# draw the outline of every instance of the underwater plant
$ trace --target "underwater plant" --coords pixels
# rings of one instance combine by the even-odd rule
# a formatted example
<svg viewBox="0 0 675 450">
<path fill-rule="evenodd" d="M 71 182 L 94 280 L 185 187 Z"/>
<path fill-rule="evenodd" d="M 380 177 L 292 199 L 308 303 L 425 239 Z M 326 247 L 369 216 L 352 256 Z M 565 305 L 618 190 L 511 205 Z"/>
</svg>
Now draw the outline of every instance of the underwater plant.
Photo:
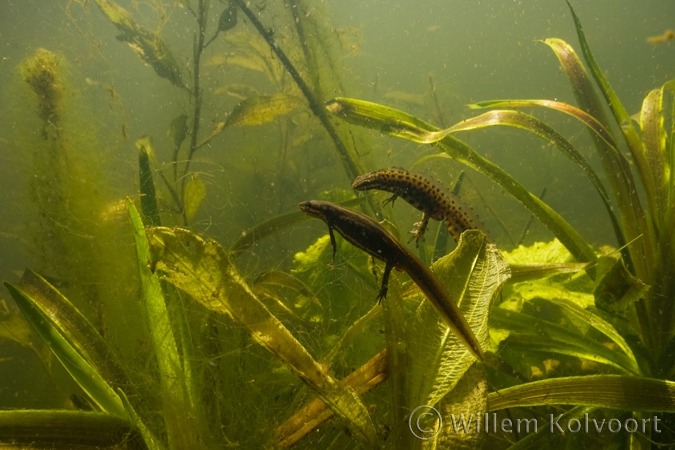
<svg viewBox="0 0 675 450">
<path fill-rule="evenodd" d="M 599 435 L 609 446 L 639 448 L 672 441 L 654 415 L 675 412 L 673 375 L 672 244 L 671 171 L 673 162 L 672 81 L 648 94 L 636 128 L 593 59 L 576 15 L 572 12 L 589 75 L 570 46 L 560 40 L 546 39 L 571 79 L 580 107 L 549 100 L 506 100 L 477 103 L 475 108 L 499 108 L 447 128 L 435 97 L 441 130 L 406 112 L 342 96 L 323 104 L 343 88 L 320 21 L 305 1 L 291 0 L 283 5 L 265 5 L 283 17 L 273 26 L 263 25 L 261 12 L 242 0 L 179 2 L 193 22 L 193 54 L 187 65 L 158 30 L 150 30 L 112 0 L 94 1 L 119 32 L 118 38 L 190 105 L 168 123 L 168 163 L 162 164 L 163 151 L 149 134 L 137 140 L 139 201 L 123 200 L 131 225 L 138 291 L 116 301 L 143 318 L 142 330 L 125 330 L 140 346 L 130 353 L 79 305 L 91 299 L 90 292 L 67 291 L 31 269 L 16 283 L 4 282 L 23 315 L 80 389 L 71 398 L 74 410 L 0 411 L 0 440 L 66 447 L 118 447 L 165 449 L 238 447 L 243 448 L 526 448 L 545 445 L 592 446 Z M 481 364 L 448 327 L 414 282 L 367 257 L 378 249 L 356 248 L 315 223 L 318 236 L 307 248 L 307 229 L 291 228 L 309 219 L 299 210 L 279 215 L 265 208 L 266 220 L 247 228 L 227 247 L 194 225 L 209 189 L 204 171 L 195 170 L 197 151 L 205 151 L 234 126 L 251 127 L 279 124 L 281 173 L 302 164 L 304 154 L 290 152 L 323 133 L 350 184 L 369 162 L 356 152 L 359 126 L 436 148 L 492 180 L 523 204 L 558 239 L 502 253 L 483 232 L 467 224 L 473 216 L 446 218 L 447 228 L 462 222 L 456 248 L 448 254 L 444 227 L 424 245 L 427 216 L 415 228 L 420 257 L 408 269 L 434 260 L 423 281 L 435 280 L 456 303 L 450 313 L 460 315 L 475 335 L 474 353 L 485 357 Z M 597 249 L 541 199 L 454 134 L 499 125 L 517 127 L 552 142 L 583 170 L 603 200 L 620 249 Z M 39 63 L 22 66 L 25 83 L 38 94 L 38 114 L 45 134 L 58 137 L 62 108 L 57 56 L 38 50 Z M 547 107 L 573 116 L 591 130 L 607 176 L 603 179 L 564 136 L 534 116 L 513 110 L 519 107 Z M 205 108 L 208 78 L 203 68 L 243 68 L 262 74 L 275 93 L 262 94 L 248 84 L 229 84 L 221 90 L 238 101 L 223 117 Z M 333 188 L 319 197 L 379 218 L 391 242 L 403 240 L 392 214 L 368 197 Z M 274 239 L 293 229 L 288 245 L 297 251 L 287 266 L 265 260 L 264 239 Z M 540 419 L 539 429 L 508 441 L 488 432 L 499 424 L 529 424 Z M 584 420 L 602 431 L 592 437 L 564 428 Z M 45 216 L 68 216 L 70 205 L 55 201 Z M 247 256 L 261 258 L 264 269 L 252 275 Z M 299 188 L 285 197 L 306 201 L 307 190 Z M 613 114 L 608 120 L 591 76 Z M 223 9 L 216 24 L 207 19 L 213 6 Z M 222 43 L 226 50 L 207 58 L 205 51 Z M 550 433 L 548 419 L 571 433 Z M 616 419 L 628 433 L 612 432 Z M 15 334 L 30 334 L 13 320 Z M 73 258 L 73 264 L 90 264 L 91 259 Z M 358 126 L 339 126 L 336 116 Z M 93 269 L 105 271 L 105 264 L 91 264 Z M 205 116 L 214 125 L 205 133 Z M 66 250 L 78 246 L 63 239 Z M 51 253 L 57 266 L 58 250 Z"/>
<path fill-rule="evenodd" d="M 517 250 L 506 256 L 511 265 L 512 280 L 503 293 L 503 302 L 491 312 L 490 323 L 494 350 L 500 362 L 490 368 L 497 391 L 488 395 L 489 411 L 549 405 L 577 405 L 563 413 L 565 423 L 599 415 L 608 418 L 605 407 L 622 411 L 622 423 L 641 424 L 640 432 L 613 436 L 614 444 L 636 448 L 672 441 L 672 434 L 660 428 L 652 413 L 659 413 L 668 422 L 673 411 L 673 349 L 675 329 L 672 303 L 674 297 L 672 196 L 675 191 L 671 177 L 675 155 L 673 128 L 673 80 L 648 93 L 638 119 L 629 116 L 593 57 L 576 14 L 568 2 L 589 74 L 570 45 L 559 39 L 543 40 L 555 53 L 569 79 L 580 107 L 552 100 L 498 100 L 475 103 L 471 108 L 491 108 L 488 112 L 442 130 L 409 114 L 379 104 L 339 97 L 326 104 L 331 113 L 351 123 L 422 144 L 430 144 L 492 180 L 522 204 L 554 234 L 559 244 L 552 243 L 547 249 Z M 564 219 L 512 177 L 454 136 L 458 133 L 492 126 L 517 127 L 551 142 L 582 169 L 600 195 L 620 246 L 617 251 L 596 252 Z M 565 137 L 534 116 L 510 108 L 549 108 L 572 116 L 589 129 L 610 186 L 609 190 L 584 157 Z M 568 356 L 604 365 L 605 370 L 593 364 L 577 368 L 578 376 L 561 376 L 559 369 Z M 520 440 L 513 448 L 524 448 L 556 440 L 546 429 Z M 549 379 L 529 382 L 510 378 L 515 375 Z M 543 418 L 546 408 L 528 413 Z M 576 445 L 586 445 L 583 437 L 575 436 Z M 573 261 L 584 264 L 575 268 L 568 264 Z M 605 106 L 611 111 L 610 120 L 605 113 Z M 604 103 L 595 94 L 598 87 Z M 540 359 L 555 354 L 557 359 Z"/>
</svg>

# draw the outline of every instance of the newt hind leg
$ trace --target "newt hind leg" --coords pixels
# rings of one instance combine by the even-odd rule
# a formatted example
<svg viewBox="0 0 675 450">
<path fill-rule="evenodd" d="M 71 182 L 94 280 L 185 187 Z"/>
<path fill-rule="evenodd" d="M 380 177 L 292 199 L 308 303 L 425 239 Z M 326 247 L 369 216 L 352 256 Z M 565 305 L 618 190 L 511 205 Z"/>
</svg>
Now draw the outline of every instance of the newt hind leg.
<svg viewBox="0 0 675 450">
<path fill-rule="evenodd" d="M 414 238 L 416 241 L 416 247 L 420 247 L 419 246 L 420 241 L 424 242 L 424 233 L 426 232 L 430 218 L 431 218 L 429 214 L 425 212 L 423 216 L 421 221 L 414 224 L 413 229 L 409 232 L 413 234 L 413 235 L 408 242 L 410 243 Z"/>
</svg>

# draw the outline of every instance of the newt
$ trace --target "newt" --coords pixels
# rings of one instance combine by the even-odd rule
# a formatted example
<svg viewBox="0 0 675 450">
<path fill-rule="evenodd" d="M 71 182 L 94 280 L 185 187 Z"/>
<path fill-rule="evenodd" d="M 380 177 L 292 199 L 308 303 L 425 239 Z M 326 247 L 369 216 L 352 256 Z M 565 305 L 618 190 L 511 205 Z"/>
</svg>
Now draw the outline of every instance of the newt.
<svg viewBox="0 0 675 450">
<path fill-rule="evenodd" d="M 300 203 L 299 208 L 308 215 L 323 220 L 328 226 L 334 257 L 336 251 L 335 230 L 353 245 L 385 263 L 385 267 L 380 290 L 377 297 L 379 301 L 386 298 L 390 274 L 393 268 L 406 272 L 424 294 L 445 323 L 458 338 L 463 345 L 479 360 L 483 361 L 483 353 L 479 342 L 463 315 L 444 287 L 424 264 L 389 232 L 373 219 L 361 213 L 330 202 L 312 200 Z"/>
<path fill-rule="evenodd" d="M 484 228 L 477 216 L 455 195 L 439 183 L 422 174 L 405 170 L 401 168 L 385 168 L 357 177 L 352 186 L 355 190 L 365 190 L 376 189 L 390 192 L 394 195 L 387 199 L 384 204 L 393 203 L 399 197 L 417 209 L 423 212 L 422 220 L 414 225 L 412 232 L 418 246 L 427 228 L 430 219 L 441 220 L 445 219 L 446 226 L 456 243 L 462 232 L 468 229 Z"/>
</svg>

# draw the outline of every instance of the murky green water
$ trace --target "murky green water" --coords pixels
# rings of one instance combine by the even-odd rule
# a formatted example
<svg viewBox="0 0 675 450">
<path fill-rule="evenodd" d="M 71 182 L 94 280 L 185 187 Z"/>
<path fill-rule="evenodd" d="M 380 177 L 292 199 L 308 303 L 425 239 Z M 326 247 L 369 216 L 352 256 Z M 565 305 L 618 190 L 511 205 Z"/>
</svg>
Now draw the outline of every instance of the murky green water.
<svg viewBox="0 0 675 450">
<path fill-rule="evenodd" d="M 0 1 L 0 279 L 19 284 L 25 269 L 33 269 L 67 297 L 108 345 L 134 385 L 131 403 L 161 448 L 177 448 L 196 439 L 206 447 L 260 448 L 277 445 L 283 437 L 278 427 L 318 396 L 338 401 L 317 387 L 275 349 L 280 334 L 255 334 L 251 310 L 241 316 L 207 304 L 184 286 L 177 289 L 162 281 L 177 365 L 175 379 L 163 372 L 157 346 L 169 348 L 168 340 L 157 342 L 157 326 L 149 317 L 126 200 L 131 198 L 149 226 L 153 216 L 165 227 L 183 227 L 232 251 L 225 259 L 237 273 L 230 281 L 259 301 L 331 379 L 343 379 L 393 343 L 384 341 L 402 329 L 373 308 L 384 265 L 373 264 L 363 253 L 339 238 L 334 261 L 324 222 L 291 217 L 262 232 L 256 225 L 298 210 L 298 202 L 317 198 L 342 203 L 357 196 L 351 188 L 354 175 L 392 166 L 423 172 L 452 190 L 463 172 L 459 196 L 475 211 L 500 251 L 552 240 L 554 235 L 502 187 L 452 158 L 439 157 L 439 147 L 387 136 L 387 130 L 358 127 L 325 111 L 322 104 L 336 97 L 355 98 L 393 107 L 443 129 L 485 112 L 466 105 L 493 99 L 548 99 L 577 104 L 560 62 L 542 39 L 560 37 L 582 54 L 570 12 L 564 1 L 331 1 L 249 2 L 248 11 L 262 23 L 263 34 L 243 11 L 225 1 L 21 1 Z M 594 57 L 630 115 L 639 113 L 645 94 L 675 77 L 675 41 L 668 33 L 675 10 L 669 1 L 574 1 Z M 563 217 L 594 249 L 618 244 L 601 199 L 581 169 L 546 140 L 512 127 L 492 127 L 453 134 L 513 177 Z M 87 397 L 24 319 L 7 290 L 0 298 L 0 409 L 78 409 L 72 395 Z M 403 447 L 423 445 L 405 434 L 391 405 L 402 405 L 383 377 L 350 413 L 321 424 L 297 445 L 304 448 Z M 586 366 L 571 353 L 516 367 L 519 375 L 506 380 L 488 371 L 487 379 L 501 388 L 540 377 L 618 372 L 616 368 Z M 354 207 L 381 222 L 405 244 L 421 214 L 402 200 L 382 207 L 387 193 L 378 192 Z M 588 131 L 576 120 L 559 112 L 530 107 L 521 111 L 534 114 L 564 136 L 608 182 Z M 406 244 L 426 264 L 456 247 L 440 222 L 432 220 L 422 248 Z M 403 310 L 385 315 L 412 321 L 420 298 L 412 298 L 406 275 L 394 275 L 394 295 L 406 299 Z M 521 437 L 501 433 L 471 441 L 469 446 L 507 446 Z M 585 278 L 569 289 L 592 303 L 593 282 Z M 182 392 L 184 405 L 169 407 L 171 388 Z M 544 311 L 546 319 L 567 326 L 558 312 Z M 145 183 L 139 172 L 139 153 L 146 156 Z M 185 410 L 189 433 L 177 417 Z M 198 37 L 200 16 L 205 27 L 203 41 Z M 518 356 L 503 354 L 513 366 Z M 307 85 L 303 91 L 291 71 Z M 279 48 L 289 61 L 279 61 Z M 638 183 L 639 197 L 648 195 Z"/>
</svg>

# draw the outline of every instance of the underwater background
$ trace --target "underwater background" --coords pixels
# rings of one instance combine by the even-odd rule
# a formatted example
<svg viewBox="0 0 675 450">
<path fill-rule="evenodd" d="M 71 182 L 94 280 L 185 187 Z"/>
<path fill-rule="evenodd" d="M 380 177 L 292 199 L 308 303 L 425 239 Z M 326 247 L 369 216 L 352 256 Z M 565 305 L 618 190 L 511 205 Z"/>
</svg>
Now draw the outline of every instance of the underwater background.
<svg viewBox="0 0 675 450">
<path fill-rule="evenodd" d="M 183 227 L 232 251 L 231 261 L 242 281 L 326 370 L 342 380 L 385 347 L 384 319 L 378 316 L 348 333 L 375 306 L 379 282 L 366 255 L 340 239 L 334 261 L 324 222 L 295 220 L 241 244 L 259 223 L 297 211 L 299 202 L 318 198 L 339 202 L 356 198 L 349 167 L 303 94 L 251 20 L 228 1 L 1 0 L 0 15 L 0 279 L 18 284 L 27 268 L 35 271 L 64 295 L 106 341 L 132 381 L 137 413 L 154 433 L 158 449 L 191 441 L 193 434 L 173 441 L 160 371 L 143 297 L 134 232 L 129 220 L 127 197 L 140 209 L 146 226 Z M 298 70 L 321 105 L 336 97 L 357 98 L 398 109 L 443 129 L 479 114 L 466 105 L 492 99 L 548 99 L 576 105 L 567 76 L 544 39 L 559 37 L 581 53 L 570 10 L 564 1 L 459 0 L 377 1 L 253 1 L 246 4 Z M 315 397 L 295 371 L 252 338 L 249 328 L 162 282 L 175 335 L 189 334 L 198 394 L 207 421 L 194 427 L 205 448 L 273 446 L 275 429 Z M 596 60 L 629 114 L 639 113 L 648 92 L 675 78 L 674 3 L 666 0 L 579 0 L 572 3 Z M 437 157 L 438 148 L 384 135 L 385 131 L 354 126 L 330 116 L 330 121 L 359 173 L 395 166 L 424 173 L 451 189 L 461 177 L 459 195 L 473 210 L 500 251 L 552 241 L 554 235 L 501 187 L 451 158 Z M 508 173 L 562 216 L 595 249 L 620 246 L 601 200 L 585 173 L 551 143 L 513 127 L 494 127 L 457 133 L 457 137 Z M 23 319 L 10 293 L 0 291 L 0 409 L 101 410 L 100 404 L 81 405 L 84 392 Z M 402 201 L 382 207 L 386 194 L 376 193 L 358 207 L 387 224 L 406 246 L 409 230 L 421 214 Z M 573 118 L 551 110 L 537 111 L 537 116 L 564 136 L 600 172 L 602 165 L 587 129 Z M 305 448 L 358 448 L 370 439 L 354 438 L 343 416 L 296 444 Z M 364 402 L 374 419 L 378 442 L 387 447 L 392 426 L 387 388 L 380 384 Z M 407 244 L 427 265 L 432 263 L 436 236 L 444 232 L 443 222 L 432 222 L 421 250 Z M 477 445 L 509 447 L 516 440 L 499 435 Z M 148 172 L 156 195 L 156 211 L 146 205 Z M 206 43 L 197 39 L 200 16 Z M 176 352 L 186 359 L 185 344 L 178 343 Z"/>
</svg>

